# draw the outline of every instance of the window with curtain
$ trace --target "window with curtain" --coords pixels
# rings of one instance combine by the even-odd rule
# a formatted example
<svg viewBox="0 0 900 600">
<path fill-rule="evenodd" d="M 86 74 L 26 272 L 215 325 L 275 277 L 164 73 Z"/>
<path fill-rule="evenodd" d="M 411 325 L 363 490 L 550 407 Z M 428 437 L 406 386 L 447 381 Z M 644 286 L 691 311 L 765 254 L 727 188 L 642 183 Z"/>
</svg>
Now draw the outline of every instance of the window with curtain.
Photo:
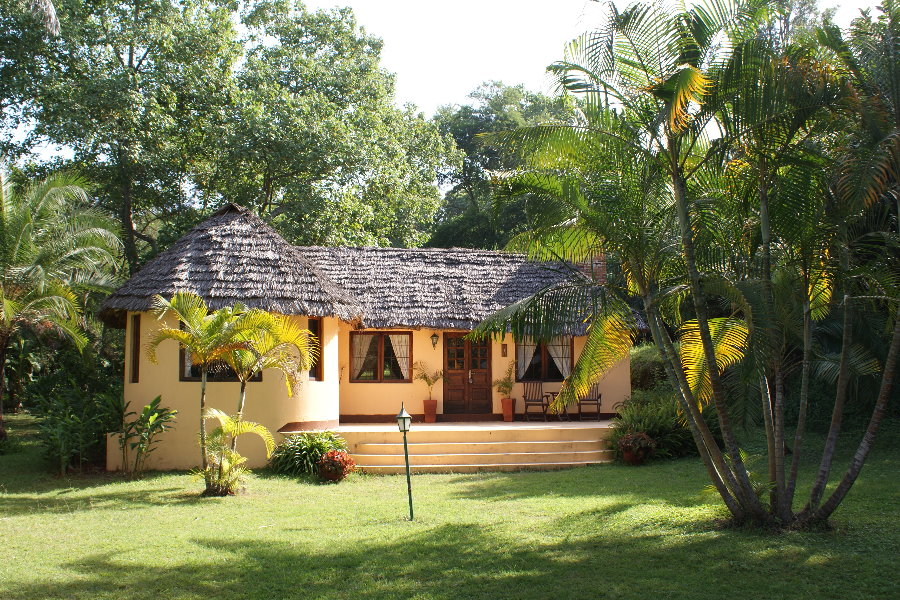
<svg viewBox="0 0 900 600">
<path fill-rule="evenodd" d="M 411 382 L 412 332 L 351 332 L 350 339 L 351 371 L 350 382 Z"/>
<path fill-rule="evenodd" d="M 182 346 L 179 356 L 179 380 L 185 382 L 198 382 L 202 380 L 200 366 L 192 364 L 190 355 Z M 207 368 L 207 382 L 238 382 L 239 380 L 234 370 L 223 361 L 216 361 Z M 260 371 L 248 381 L 257 382 L 262 381 L 262 371 Z M 183 322 L 179 327 L 184 328 Z"/>
<path fill-rule="evenodd" d="M 554 337 L 548 342 L 537 342 L 525 341 L 517 343 L 516 347 L 517 369 L 517 381 L 563 381 L 571 372 L 573 361 L 573 338 L 566 336 Z"/>
</svg>

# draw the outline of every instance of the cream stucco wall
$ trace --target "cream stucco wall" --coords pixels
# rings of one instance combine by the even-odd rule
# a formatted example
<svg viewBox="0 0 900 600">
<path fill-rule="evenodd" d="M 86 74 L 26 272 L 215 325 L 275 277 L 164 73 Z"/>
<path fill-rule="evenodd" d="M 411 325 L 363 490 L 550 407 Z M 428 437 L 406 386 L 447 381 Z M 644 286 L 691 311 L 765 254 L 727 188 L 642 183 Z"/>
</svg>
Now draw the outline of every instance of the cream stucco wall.
<svg viewBox="0 0 900 600">
<path fill-rule="evenodd" d="M 190 469 L 200 464 L 198 437 L 200 422 L 200 382 L 179 382 L 178 372 L 179 348 L 175 341 L 167 340 L 159 345 L 157 353 L 158 365 L 151 364 L 146 355 L 146 344 L 150 333 L 160 325 L 150 313 L 141 313 L 141 348 L 138 383 L 131 383 L 132 314 L 127 315 L 124 400 L 131 403 L 129 409 L 137 412 L 158 395 L 162 396 L 161 405 L 178 411 L 176 427 L 160 436 L 156 449 L 149 457 L 147 467 L 151 469 Z M 279 442 L 283 437 L 275 432 L 289 422 L 328 422 L 335 427 L 339 417 L 338 320 L 325 317 L 322 326 L 323 366 L 324 376 L 322 381 L 309 381 L 305 375 L 291 398 L 288 393 L 283 374 L 277 370 L 265 369 L 261 382 L 248 382 L 244 419 L 265 425 Z M 231 414 L 236 413 L 240 392 L 240 383 L 209 381 L 207 385 L 207 405 Z M 258 437 L 248 434 L 238 439 L 238 451 L 247 457 L 250 468 L 266 465 L 264 444 Z M 120 468 L 121 454 L 117 442 L 108 443 L 107 469 Z M 163 321 L 171 327 L 178 327 L 178 320 L 168 314 Z M 306 326 L 306 317 L 296 317 L 302 327 Z M 207 421 L 208 430 L 216 426 L 216 420 Z"/>
<path fill-rule="evenodd" d="M 290 398 L 283 377 L 278 370 L 264 370 L 262 381 L 248 383 L 245 419 L 263 424 L 272 432 L 278 443 L 283 437 L 276 431 L 287 423 L 311 423 L 310 429 L 336 426 L 340 415 L 397 415 L 402 401 L 410 414 L 420 415 L 424 413 L 423 401 L 429 396 L 424 382 L 400 383 L 350 383 L 350 325 L 331 318 L 325 318 L 322 323 L 323 381 L 309 381 L 306 376 Z M 126 334 L 125 401 L 131 403 L 129 409 L 137 412 L 157 395 L 162 395 L 162 405 L 178 411 L 176 428 L 159 436 L 156 449 L 149 457 L 147 467 L 151 469 L 189 469 L 199 465 L 200 455 L 198 447 L 200 383 L 178 381 L 179 348 L 175 341 L 164 341 L 157 350 L 158 365 L 151 364 L 145 355 L 149 333 L 160 325 L 150 313 L 141 313 L 139 382 L 131 383 L 132 314 L 128 315 Z M 602 398 L 602 412 L 613 412 L 614 405 L 630 395 L 630 364 L 627 358 L 614 367 L 600 383 Z M 425 361 L 430 371 L 443 368 L 443 331 L 413 330 L 412 361 Z M 239 382 L 212 382 L 207 383 L 207 405 L 231 414 L 236 411 L 239 398 Z M 515 355 L 515 344 L 508 336 L 504 341 L 492 341 L 492 379 L 500 378 Z M 239 439 L 238 450 L 248 458 L 248 467 L 255 468 L 266 464 L 264 444 L 256 436 L 246 435 Z M 107 469 L 120 469 L 121 455 L 117 442 L 111 439 L 107 451 Z M 438 382 L 432 394 L 438 401 L 437 414 L 443 414 L 443 384 Z M 500 393 L 493 390 L 493 413 L 502 414 Z M 584 346 L 585 338 L 575 338 L 575 358 L 579 356 Z M 524 384 L 516 383 L 511 396 L 521 399 Z M 179 324 L 174 317 L 166 316 L 163 321 L 172 328 Z M 544 390 L 556 391 L 561 383 L 547 383 Z M 430 337 L 437 332 L 441 339 L 433 349 Z M 304 328 L 307 321 L 305 317 L 295 317 Z M 517 413 L 524 412 L 521 400 L 516 404 Z M 502 357 L 502 343 L 507 345 L 507 357 Z M 208 420 L 207 427 L 212 429 L 217 422 Z"/>
<path fill-rule="evenodd" d="M 342 377 L 340 388 L 340 415 L 394 415 L 398 413 L 402 402 L 410 414 L 419 415 L 424 413 L 423 401 L 428 398 L 427 386 L 418 380 L 411 383 L 349 383 L 350 349 L 349 339 L 352 326 L 341 322 L 339 334 L 339 348 Z M 613 412 L 613 406 L 630 395 L 630 361 L 626 358 L 611 369 L 599 384 L 602 397 L 601 412 Z M 425 361 L 429 371 L 443 368 L 443 331 L 423 329 L 413 330 L 412 361 Z M 492 380 L 502 376 L 515 356 L 515 345 L 510 336 L 503 341 L 492 341 Z M 443 384 L 439 383 L 434 386 L 433 397 L 438 400 L 437 413 L 443 414 Z M 502 414 L 501 395 L 494 389 L 493 394 L 493 413 Z M 579 356 L 584 347 L 586 337 L 575 338 L 575 359 Z M 513 398 L 522 399 L 524 385 L 517 382 L 512 393 Z M 557 391 L 562 383 L 546 383 L 545 391 Z M 430 337 L 436 332 L 440 337 L 437 347 L 433 349 Z M 516 405 L 517 414 L 524 412 L 524 406 L 520 400 Z M 502 356 L 502 344 L 507 344 L 507 357 Z M 396 331 L 411 331 L 399 327 Z"/>
</svg>

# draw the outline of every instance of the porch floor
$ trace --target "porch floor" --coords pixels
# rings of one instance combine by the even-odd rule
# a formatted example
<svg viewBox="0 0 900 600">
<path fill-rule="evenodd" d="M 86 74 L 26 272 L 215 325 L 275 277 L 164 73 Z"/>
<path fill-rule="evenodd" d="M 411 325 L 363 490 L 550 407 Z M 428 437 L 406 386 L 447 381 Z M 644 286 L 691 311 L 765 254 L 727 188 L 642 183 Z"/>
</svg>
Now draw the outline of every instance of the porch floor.
<svg viewBox="0 0 900 600">
<path fill-rule="evenodd" d="M 589 422 L 491 422 L 445 422 L 429 424 L 414 423 L 407 435 L 411 470 L 415 472 L 464 472 L 567 468 L 612 461 L 613 455 L 607 441 L 611 421 Z M 404 472 L 403 437 L 396 424 L 349 424 L 341 424 L 336 431 L 347 441 L 350 453 L 359 468 L 366 472 L 387 474 Z"/>
</svg>

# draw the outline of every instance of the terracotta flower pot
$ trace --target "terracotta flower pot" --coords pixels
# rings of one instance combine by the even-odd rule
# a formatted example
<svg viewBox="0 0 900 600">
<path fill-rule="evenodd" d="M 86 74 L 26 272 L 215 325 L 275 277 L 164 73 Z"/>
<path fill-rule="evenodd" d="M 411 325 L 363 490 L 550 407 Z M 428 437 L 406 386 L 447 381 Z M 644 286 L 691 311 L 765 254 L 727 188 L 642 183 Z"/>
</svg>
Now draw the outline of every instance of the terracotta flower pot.
<svg viewBox="0 0 900 600">
<path fill-rule="evenodd" d="M 424 403 L 425 423 L 436 423 L 436 418 L 437 400 L 431 399 L 427 399 L 423 401 Z"/>
<path fill-rule="evenodd" d="M 511 398 L 502 398 L 501 402 L 503 414 L 503 418 L 505 422 L 512 422 L 514 414 L 514 406 L 515 400 Z"/>
<path fill-rule="evenodd" d="M 641 453 L 638 453 L 626 450 L 623 450 L 623 458 L 626 463 L 634 466 L 638 466 L 642 465 L 645 459 L 645 454 Z"/>
</svg>

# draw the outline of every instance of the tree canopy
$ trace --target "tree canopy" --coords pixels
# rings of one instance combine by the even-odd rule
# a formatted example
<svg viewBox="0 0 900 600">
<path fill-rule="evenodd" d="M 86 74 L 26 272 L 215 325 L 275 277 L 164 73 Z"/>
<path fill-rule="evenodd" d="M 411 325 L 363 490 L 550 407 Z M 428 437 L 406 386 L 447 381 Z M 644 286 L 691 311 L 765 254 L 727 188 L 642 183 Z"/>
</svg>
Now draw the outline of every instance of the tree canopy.
<svg viewBox="0 0 900 600">
<path fill-rule="evenodd" d="M 59 37 L 51 37 L 27 11 L 3 16 L 14 42 L 1 38 L 2 68 L 17 75 L 1 86 L 5 153 L 23 156 L 45 141 L 72 149 L 73 157 L 64 161 L 98 184 L 95 191 L 103 207 L 120 220 L 128 265 L 131 271 L 226 199 L 248 206 L 278 227 L 292 243 L 420 245 L 426 238 L 440 201 L 435 174 L 458 160 L 452 140 L 410 106 L 400 109 L 394 105 L 393 76 L 379 67 L 381 40 L 364 33 L 349 9 L 310 12 L 301 3 L 259 1 L 236 5 L 191 0 L 63 1 L 56 4 L 61 26 Z M 24 124 L 31 126 L 23 141 L 17 137 Z"/>
</svg>

